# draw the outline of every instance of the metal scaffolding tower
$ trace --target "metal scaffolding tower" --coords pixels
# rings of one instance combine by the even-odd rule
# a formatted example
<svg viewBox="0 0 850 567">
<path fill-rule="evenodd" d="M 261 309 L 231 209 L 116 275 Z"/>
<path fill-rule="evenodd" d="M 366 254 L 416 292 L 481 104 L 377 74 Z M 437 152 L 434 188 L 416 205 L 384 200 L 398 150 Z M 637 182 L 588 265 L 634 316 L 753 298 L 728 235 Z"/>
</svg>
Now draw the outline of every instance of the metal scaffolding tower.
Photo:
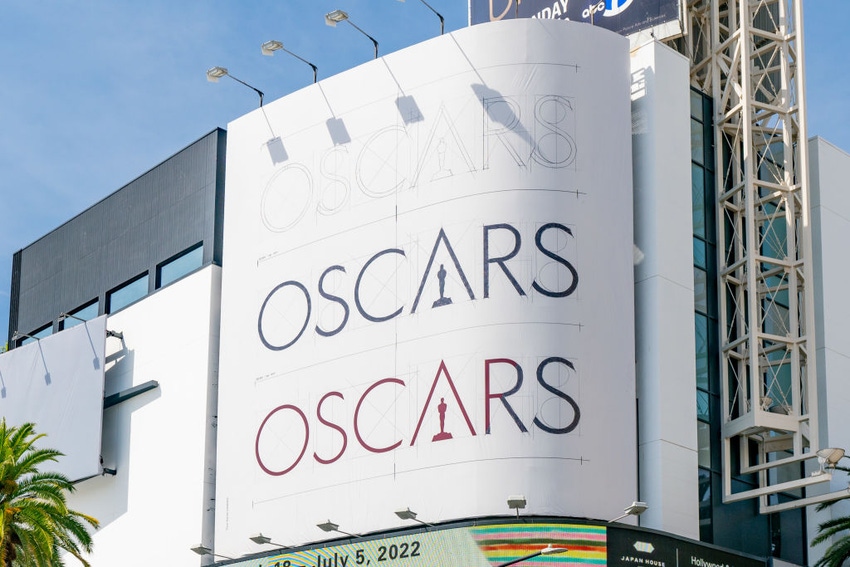
<svg viewBox="0 0 850 567">
<path fill-rule="evenodd" d="M 830 480 L 829 465 L 822 457 L 820 470 L 808 475 L 804 461 L 818 456 L 817 381 L 815 363 L 811 236 L 809 198 L 801 0 L 688 0 L 685 13 L 687 34 L 676 44 L 691 60 L 691 84 L 714 98 L 714 116 L 720 309 L 723 499 L 724 503 L 759 497 L 762 514 L 848 496 L 846 491 L 807 498 L 801 488 Z M 758 479 L 758 488 L 733 492 L 733 477 L 753 473 Z M 779 493 L 796 499 L 780 498 Z"/>
</svg>

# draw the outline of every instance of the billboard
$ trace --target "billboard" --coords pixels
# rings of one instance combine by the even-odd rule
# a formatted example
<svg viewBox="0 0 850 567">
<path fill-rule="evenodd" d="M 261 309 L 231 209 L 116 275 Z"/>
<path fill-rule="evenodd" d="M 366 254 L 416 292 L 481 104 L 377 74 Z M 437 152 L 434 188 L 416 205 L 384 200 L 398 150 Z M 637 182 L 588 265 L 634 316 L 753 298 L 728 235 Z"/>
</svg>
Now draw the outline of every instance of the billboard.
<svg viewBox="0 0 850 567">
<path fill-rule="evenodd" d="M 426 531 L 303 550 L 286 550 L 264 557 L 226 563 L 231 567 L 363 567 L 375 565 L 392 565 L 398 562 L 407 567 L 434 567 L 463 565 L 469 567 L 491 567 L 529 556 L 549 545 L 569 551 L 529 559 L 521 563 L 525 567 L 551 567 L 561 565 L 604 565 L 606 558 L 606 526 L 542 522 L 530 524 L 492 523 L 466 527 L 436 528 Z"/>
<path fill-rule="evenodd" d="M 391 511 L 408 506 L 435 520 L 505 513 L 508 494 L 525 494 L 529 512 L 596 517 L 614 516 L 636 496 L 631 157 L 628 42 L 592 27 L 567 22 L 524 20 L 471 27 L 392 54 L 289 95 L 231 123 L 228 129 L 219 398 L 216 545 L 231 552 L 250 547 L 247 536 L 274 527 L 300 543 L 327 537 L 315 524 L 329 518 L 355 533 L 384 529 L 399 521 Z M 618 467 L 610 467 L 610 454 L 618 454 Z"/>
<path fill-rule="evenodd" d="M 470 24 L 476 24 L 514 18 L 533 18 L 567 20 L 586 23 L 613 31 L 622 35 L 628 35 L 672 22 L 678 23 L 680 16 L 680 0 L 470 0 Z"/>
<path fill-rule="evenodd" d="M 646 530 L 617 526 L 531 520 L 521 523 L 484 523 L 471 526 L 441 528 L 437 527 L 418 532 L 380 538 L 356 540 L 346 543 L 308 549 L 284 550 L 261 557 L 224 563 L 231 567 L 332 567 L 390 565 L 401 562 L 407 567 L 434 567 L 463 565 L 471 567 L 490 567 L 504 564 L 535 553 L 548 546 L 568 551 L 529 559 L 522 562 L 522 566 L 535 567 L 577 566 L 586 565 L 620 567 L 766 567 L 765 559 L 745 555 L 698 542 Z"/>
<path fill-rule="evenodd" d="M 0 355 L 0 414 L 9 426 L 30 422 L 34 423 L 36 433 L 47 435 L 37 443 L 42 448 L 56 449 L 64 454 L 57 463 L 49 465 L 49 470 L 63 474 L 71 480 L 78 480 L 100 474 L 100 461 L 103 411 L 106 326 L 106 316 L 102 316 L 58 333 L 24 345 Z"/>
</svg>

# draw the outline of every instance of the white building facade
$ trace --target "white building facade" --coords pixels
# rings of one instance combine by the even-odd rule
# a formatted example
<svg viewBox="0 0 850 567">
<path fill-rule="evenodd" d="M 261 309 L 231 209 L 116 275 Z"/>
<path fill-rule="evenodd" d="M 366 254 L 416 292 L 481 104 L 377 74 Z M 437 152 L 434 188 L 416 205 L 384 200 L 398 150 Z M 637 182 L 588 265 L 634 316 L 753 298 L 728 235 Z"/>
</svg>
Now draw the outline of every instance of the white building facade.
<svg viewBox="0 0 850 567">
<path fill-rule="evenodd" d="M 280 99 L 234 121 L 225 132 L 216 131 L 15 256 L 10 338 L 17 346 L 0 360 L 60 342 L 68 322 L 106 315 L 106 339 L 100 476 L 80 480 L 71 506 L 101 519 L 92 565 L 190 564 L 216 561 L 237 565 L 335 564 L 407 560 L 407 564 L 503 564 L 551 543 L 573 550 L 529 563 L 662 564 L 688 552 L 692 561 L 763 565 L 770 558 L 803 565 L 818 558 L 807 546 L 819 518 L 802 507 L 766 513 L 759 508 L 847 488 L 844 477 L 749 500 L 723 503 L 721 333 L 716 175 L 712 97 L 691 88 L 691 61 L 650 37 L 641 43 L 583 23 L 523 18 L 476 25 L 380 58 Z M 846 230 L 840 180 L 849 156 L 817 138 L 810 143 L 813 270 L 819 404 L 817 448 L 848 446 L 844 414 L 841 245 Z M 135 198 L 150 204 L 135 229 L 115 246 L 144 249 L 137 262 L 121 260 L 116 281 L 90 278 L 40 312 L 36 306 L 52 284 L 48 264 L 75 254 L 50 240 L 72 241 L 102 215 L 119 212 Z M 634 500 L 649 504 L 634 530 L 606 524 Z M 71 265 L 110 261 L 108 234 Z M 734 473 L 735 492 L 764 488 L 760 476 L 788 473 Z M 165 203 L 150 195 L 186 178 L 203 180 Z M 163 530 L 154 543 L 128 555 L 126 544 L 155 525 Z M 400 510 L 414 510 L 428 525 L 412 531 Z M 159 227 L 180 225 L 159 240 L 144 236 Z M 809 476 L 813 459 L 800 459 L 798 476 Z"/>
</svg>

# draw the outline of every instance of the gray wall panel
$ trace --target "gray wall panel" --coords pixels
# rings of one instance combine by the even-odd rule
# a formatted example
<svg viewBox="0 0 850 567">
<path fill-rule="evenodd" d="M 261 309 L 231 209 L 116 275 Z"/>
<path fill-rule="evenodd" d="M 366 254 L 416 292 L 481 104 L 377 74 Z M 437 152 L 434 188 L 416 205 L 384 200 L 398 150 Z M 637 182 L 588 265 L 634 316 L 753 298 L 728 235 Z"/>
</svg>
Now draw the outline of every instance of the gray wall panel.
<svg viewBox="0 0 850 567">
<path fill-rule="evenodd" d="M 58 314 L 76 309 L 96 297 L 101 301 L 100 312 L 104 310 L 103 300 L 106 292 L 147 271 L 150 278 L 149 291 L 153 291 L 156 266 L 198 242 L 204 242 L 203 264 L 221 263 L 221 240 L 225 131 L 216 129 L 19 252 L 13 260 L 13 281 L 10 311 L 9 339 L 15 330 L 28 334 L 50 322 L 56 325 Z"/>
</svg>

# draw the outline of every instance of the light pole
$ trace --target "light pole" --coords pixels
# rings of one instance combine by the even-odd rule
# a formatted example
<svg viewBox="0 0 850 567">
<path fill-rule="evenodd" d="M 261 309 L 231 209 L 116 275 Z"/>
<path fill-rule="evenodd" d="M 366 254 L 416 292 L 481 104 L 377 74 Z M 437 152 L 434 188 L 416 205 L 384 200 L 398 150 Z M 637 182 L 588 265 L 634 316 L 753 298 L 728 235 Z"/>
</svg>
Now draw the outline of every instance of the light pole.
<svg viewBox="0 0 850 567">
<path fill-rule="evenodd" d="M 440 23 L 441 30 L 440 35 L 444 35 L 444 17 L 438 12 L 430 5 L 424 0 L 420 0 L 420 2 L 430 9 L 434 14 L 438 16 Z M 405 0 L 397 0 L 400 2 L 405 2 Z"/>
<path fill-rule="evenodd" d="M 624 514 L 621 515 L 613 519 L 608 521 L 608 523 L 612 523 L 627 517 L 628 516 L 639 516 L 648 509 L 648 505 L 644 502 L 636 501 L 624 509 Z"/>
<path fill-rule="evenodd" d="M 264 93 L 260 90 L 230 74 L 226 68 L 217 66 L 209 69 L 206 71 L 207 80 L 211 82 L 217 82 L 222 77 L 227 76 L 253 90 L 259 95 L 259 106 L 263 107 L 263 101 Z"/>
<path fill-rule="evenodd" d="M 346 21 L 353 27 L 372 41 L 374 48 L 374 56 L 376 60 L 378 57 L 378 41 L 363 30 L 350 21 L 348 14 L 342 10 L 337 9 L 325 15 L 325 23 L 331 27 L 335 27 L 337 23 Z"/>
<path fill-rule="evenodd" d="M 317 83 L 317 66 L 296 54 L 286 49 L 282 43 L 282 42 L 275 40 L 271 40 L 262 44 L 261 49 L 263 55 L 273 56 L 274 52 L 279 50 L 289 54 L 312 67 L 313 73 L 314 83 Z"/>
</svg>

